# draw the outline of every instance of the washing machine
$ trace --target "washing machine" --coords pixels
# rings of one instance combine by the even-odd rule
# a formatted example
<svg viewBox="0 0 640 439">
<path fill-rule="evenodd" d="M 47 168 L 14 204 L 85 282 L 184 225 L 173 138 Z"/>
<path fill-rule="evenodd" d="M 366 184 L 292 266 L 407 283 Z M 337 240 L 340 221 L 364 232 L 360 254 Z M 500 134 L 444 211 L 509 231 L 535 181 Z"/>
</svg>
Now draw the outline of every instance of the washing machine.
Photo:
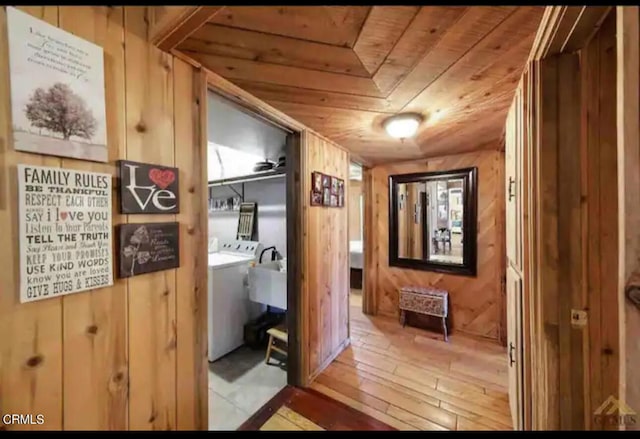
<svg viewBox="0 0 640 439">
<path fill-rule="evenodd" d="M 212 362 L 243 345 L 244 325 L 250 320 L 257 317 L 262 312 L 261 305 L 249 301 L 249 292 L 247 286 L 247 273 L 249 265 L 256 260 L 262 247 L 261 243 L 254 241 L 237 241 L 222 242 L 218 245 L 219 251 L 208 254 L 208 360 Z"/>
</svg>

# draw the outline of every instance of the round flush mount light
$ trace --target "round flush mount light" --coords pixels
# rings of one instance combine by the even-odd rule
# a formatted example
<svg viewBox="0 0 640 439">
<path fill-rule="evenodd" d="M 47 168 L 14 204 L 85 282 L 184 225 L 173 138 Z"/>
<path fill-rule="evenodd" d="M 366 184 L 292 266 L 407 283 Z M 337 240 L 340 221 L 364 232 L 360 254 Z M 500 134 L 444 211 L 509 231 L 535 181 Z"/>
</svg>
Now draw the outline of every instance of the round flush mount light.
<svg viewBox="0 0 640 439">
<path fill-rule="evenodd" d="M 384 121 L 384 128 L 389 136 L 402 139 L 411 137 L 415 135 L 419 126 L 422 121 L 422 117 L 420 114 L 412 113 L 405 113 L 401 114 L 395 115 Z"/>
</svg>

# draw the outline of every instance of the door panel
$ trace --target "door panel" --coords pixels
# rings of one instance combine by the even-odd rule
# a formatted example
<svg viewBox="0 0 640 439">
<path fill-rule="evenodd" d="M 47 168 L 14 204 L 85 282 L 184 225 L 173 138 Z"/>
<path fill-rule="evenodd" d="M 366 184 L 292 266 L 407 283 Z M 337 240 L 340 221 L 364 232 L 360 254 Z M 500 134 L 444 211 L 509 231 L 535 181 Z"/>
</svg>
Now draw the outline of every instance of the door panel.
<svg viewBox="0 0 640 439">
<path fill-rule="evenodd" d="M 507 269 L 506 284 L 507 328 L 508 381 L 509 387 L 509 399 L 514 428 L 519 430 L 523 428 L 522 388 L 523 384 L 522 379 L 522 334 L 521 330 L 522 326 L 522 282 L 520 276 L 510 265 Z"/>
<path fill-rule="evenodd" d="M 505 137 L 505 186 L 506 208 L 506 244 L 507 258 L 519 269 L 521 269 L 521 248 L 522 244 L 521 225 L 521 207 L 520 203 L 521 171 L 520 173 L 521 165 L 522 143 L 521 90 L 517 89 L 514 100 L 507 117 Z"/>
</svg>

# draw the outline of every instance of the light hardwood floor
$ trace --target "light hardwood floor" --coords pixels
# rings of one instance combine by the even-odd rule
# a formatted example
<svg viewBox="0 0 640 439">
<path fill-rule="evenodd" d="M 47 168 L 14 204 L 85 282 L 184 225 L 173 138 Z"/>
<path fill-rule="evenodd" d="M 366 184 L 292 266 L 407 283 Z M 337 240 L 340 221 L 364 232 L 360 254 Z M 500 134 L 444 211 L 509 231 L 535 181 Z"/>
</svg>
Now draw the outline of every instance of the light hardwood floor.
<svg viewBox="0 0 640 439">
<path fill-rule="evenodd" d="M 259 430 L 266 431 L 302 430 L 307 431 L 323 431 L 324 429 L 305 417 L 286 406 L 281 406 L 278 411 L 261 426 Z"/>
<path fill-rule="evenodd" d="M 497 344 L 452 333 L 447 344 L 441 334 L 407 326 L 403 329 L 397 320 L 378 316 L 373 317 L 364 315 L 361 310 L 361 294 L 353 290 L 350 299 L 350 319 L 351 345 L 311 384 L 312 388 L 348 405 L 400 430 L 512 430 L 507 390 L 507 364 L 505 348 Z"/>
<path fill-rule="evenodd" d="M 394 428 L 366 414 L 312 389 L 287 386 L 269 401 L 238 429 L 242 431 L 250 431 L 261 430 L 270 431 L 293 430 L 315 430 L 344 431 L 348 430 L 363 431 L 395 430 Z"/>
</svg>

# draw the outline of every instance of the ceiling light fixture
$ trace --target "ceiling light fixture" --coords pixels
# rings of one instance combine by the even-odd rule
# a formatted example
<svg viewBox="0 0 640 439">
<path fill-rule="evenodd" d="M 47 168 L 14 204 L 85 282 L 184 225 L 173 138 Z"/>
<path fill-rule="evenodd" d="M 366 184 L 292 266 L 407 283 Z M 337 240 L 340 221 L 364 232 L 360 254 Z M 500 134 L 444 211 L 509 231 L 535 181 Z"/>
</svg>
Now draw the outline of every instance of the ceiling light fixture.
<svg viewBox="0 0 640 439">
<path fill-rule="evenodd" d="M 403 139 L 411 137 L 415 135 L 419 126 L 423 119 L 420 114 L 412 113 L 404 113 L 389 117 L 384 123 L 384 127 L 386 131 L 391 137 Z"/>
</svg>

